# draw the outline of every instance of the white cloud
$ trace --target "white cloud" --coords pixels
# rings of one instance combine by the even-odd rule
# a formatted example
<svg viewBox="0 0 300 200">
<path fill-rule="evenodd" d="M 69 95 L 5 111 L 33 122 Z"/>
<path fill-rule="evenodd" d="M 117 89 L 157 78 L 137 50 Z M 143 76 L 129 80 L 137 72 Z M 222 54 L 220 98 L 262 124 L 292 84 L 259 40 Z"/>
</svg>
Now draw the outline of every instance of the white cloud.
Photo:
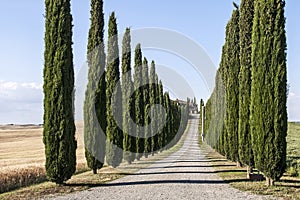
<svg viewBox="0 0 300 200">
<path fill-rule="evenodd" d="M 7 90 L 15 90 L 17 89 L 17 85 L 19 85 L 15 82 L 6 82 L 2 80 L 0 80 L 0 93 Z"/>
<path fill-rule="evenodd" d="M 300 95 L 295 94 L 297 93 L 291 92 L 290 92 L 288 96 L 288 107 L 289 121 L 300 121 Z"/>
<path fill-rule="evenodd" d="M 40 90 L 42 89 L 42 84 L 32 83 L 22 83 L 21 86 L 25 88 L 33 89 Z"/>
<path fill-rule="evenodd" d="M 34 83 L 35 82 L 29 83 L 21 83 L 17 82 L 7 81 L 0 80 L 0 124 L 13 123 L 41 123 L 42 121 L 43 97 L 42 84 Z"/>
<path fill-rule="evenodd" d="M 290 97 L 292 98 L 296 96 L 296 94 L 292 92 L 290 92 L 289 94 L 289 98 Z"/>
</svg>

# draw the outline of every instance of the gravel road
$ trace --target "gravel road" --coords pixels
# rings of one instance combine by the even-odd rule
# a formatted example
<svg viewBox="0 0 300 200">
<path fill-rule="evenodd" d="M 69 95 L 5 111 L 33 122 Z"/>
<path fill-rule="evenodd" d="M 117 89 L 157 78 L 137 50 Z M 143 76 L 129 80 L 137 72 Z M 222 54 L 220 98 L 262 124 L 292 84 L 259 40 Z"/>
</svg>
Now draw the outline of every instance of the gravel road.
<svg viewBox="0 0 300 200">
<path fill-rule="evenodd" d="M 206 199 L 210 200 L 221 199 L 239 200 L 250 199 L 279 199 L 268 196 L 262 196 L 254 195 L 234 189 L 230 185 L 223 182 L 221 178 L 216 175 L 213 168 L 198 147 L 197 140 L 198 119 L 191 119 L 191 125 L 183 145 L 180 150 L 172 154 L 168 157 L 162 160 L 158 161 L 133 175 L 129 175 L 122 178 L 103 185 L 104 186 L 92 188 L 88 190 L 60 197 L 56 197 L 56 199 L 66 200 L 67 199 L 95 199 L 120 200 L 157 199 L 161 200 L 170 199 L 177 199 L 181 200 L 186 199 Z"/>
</svg>

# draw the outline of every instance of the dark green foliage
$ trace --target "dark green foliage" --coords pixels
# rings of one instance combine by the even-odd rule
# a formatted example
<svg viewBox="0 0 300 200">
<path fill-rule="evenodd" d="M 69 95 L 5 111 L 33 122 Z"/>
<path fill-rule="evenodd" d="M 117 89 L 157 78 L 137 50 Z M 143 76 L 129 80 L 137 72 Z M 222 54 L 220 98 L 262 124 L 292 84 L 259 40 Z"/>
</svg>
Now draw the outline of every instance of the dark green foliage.
<svg viewBox="0 0 300 200">
<path fill-rule="evenodd" d="M 165 124 L 162 131 L 163 131 L 163 145 L 164 143 L 163 149 L 166 149 L 168 144 L 168 138 L 169 128 L 168 124 L 169 110 L 169 106 L 170 106 L 169 104 L 168 93 L 165 92 L 164 95 L 164 104 L 163 104 L 165 111 Z"/>
<path fill-rule="evenodd" d="M 163 90 L 163 86 L 162 81 L 159 81 L 158 94 L 157 93 L 158 97 L 159 105 L 162 106 L 164 105 L 164 99 Z M 164 138 L 164 134 L 165 134 L 162 128 L 161 127 L 158 131 L 158 148 L 162 151 L 164 146 L 165 146 L 163 138 Z M 158 114 L 158 123 L 162 125 L 165 120 L 165 116 L 164 116 L 162 107 L 160 107 Z"/>
<path fill-rule="evenodd" d="M 158 94 L 156 88 L 157 88 L 156 83 L 156 76 L 155 63 L 153 60 L 151 63 L 149 79 L 150 87 L 149 86 L 150 94 L 150 106 L 153 106 L 158 103 L 156 98 Z M 151 126 L 150 130 L 151 136 L 155 136 L 153 135 L 157 134 L 158 126 L 157 128 L 158 118 L 158 113 L 156 112 L 151 112 Z M 150 148 L 153 153 L 154 151 L 155 141 L 155 137 L 152 137 L 147 139 L 147 144 L 150 146 L 146 148 Z"/>
<path fill-rule="evenodd" d="M 222 56 L 219 69 L 218 69 L 215 80 L 215 87 L 213 92 L 206 105 L 205 112 L 206 117 L 205 126 L 205 141 L 223 155 L 232 160 L 238 161 L 238 107 L 239 109 L 238 95 L 239 85 L 238 87 L 239 61 L 239 37 L 239 29 L 238 25 L 239 17 L 239 10 L 234 10 L 231 18 L 226 27 L 226 40 L 222 50 Z"/>
<path fill-rule="evenodd" d="M 151 121 L 152 123 L 150 108 L 151 108 L 150 104 L 147 104 L 145 108 L 145 125 L 144 129 L 145 133 L 144 145 L 144 149 L 145 157 L 147 158 L 151 151 L 152 151 L 151 146 Z"/>
<path fill-rule="evenodd" d="M 212 106 L 211 102 L 212 102 L 211 98 L 209 98 L 206 103 L 205 106 L 205 117 L 204 132 L 208 134 L 205 134 L 205 140 L 206 140 L 208 144 L 212 146 L 212 143 L 210 142 L 210 138 L 212 134 L 211 133 L 209 130 L 210 125 L 211 121 L 211 115 L 212 111 L 211 113 Z"/>
<path fill-rule="evenodd" d="M 201 99 L 199 105 L 200 111 L 199 120 L 198 127 L 199 139 L 201 142 L 202 138 L 201 140 L 202 128 L 202 111 L 203 107 L 202 109 L 203 105 L 204 107 L 204 103 L 203 99 Z"/>
<path fill-rule="evenodd" d="M 60 184 L 71 178 L 76 168 L 76 153 L 77 143 L 75 139 L 74 108 L 73 102 L 74 82 L 73 60 L 72 45 L 72 17 L 70 11 L 70 1 L 68 0 L 63 1 L 57 0 L 45 0 L 46 13 L 45 32 L 44 72 L 44 121 L 43 140 L 45 147 L 46 165 L 45 163 L 47 177 L 51 181 Z"/>
<path fill-rule="evenodd" d="M 148 62 L 146 58 L 145 57 L 143 61 L 142 72 L 142 77 L 143 87 L 142 85 L 143 97 L 144 115 L 144 131 L 143 135 L 145 136 L 144 145 L 144 149 L 145 155 L 147 158 L 149 151 L 150 153 L 151 147 L 150 149 L 151 145 L 148 143 L 148 139 L 151 135 L 150 128 L 148 125 L 151 121 L 150 120 L 150 112 L 148 111 L 150 102 L 150 96 L 149 91 L 150 93 L 149 76 L 149 71 Z"/>
<path fill-rule="evenodd" d="M 166 92 L 164 95 L 164 99 L 165 101 L 164 105 L 166 112 L 166 123 L 164 127 L 165 137 L 165 144 L 168 145 L 164 148 L 170 148 L 171 145 L 169 144 L 172 140 L 172 134 L 171 136 L 172 130 L 172 117 L 171 102 L 169 95 L 170 94 Z"/>
<path fill-rule="evenodd" d="M 226 60 L 225 65 L 226 75 L 228 78 L 225 83 L 226 93 L 226 116 L 225 123 L 227 134 L 227 142 L 229 146 L 228 152 L 226 152 L 226 156 L 230 159 L 234 161 L 239 161 L 238 152 L 238 128 L 239 98 L 238 100 L 239 94 L 239 83 L 238 78 L 240 67 L 239 52 L 240 54 L 239 41 L 239 10 L 237 9 L 233 11 L 231 19 L 227 26 L 228 30 L 228 34 L 226 36 Z"/>
<path fill-rule="evenodd" d="M 118 124 L 121 125 L 122 123 L 122 97 L 120 81 L 119 63 L 118 33 L 116 19 L 113 11 L 109 19 L 108 35 L 107 58 L 107 71 L 106 75 L 107 87 L 106 91 L 107 113 L 107 127 L 106 131 L 107 135 L 106 158 L 107 163 L 113 167 L 117 166 L 121 163 L 123 155 L 122 151 L 123 141 L 123 133 Z"/>
<path fill-rule="evenodd" d="M 251 80 L 251 66 L 252 44 L 252 32 L 254 12 L 254 0 L 242 0 L 240 10 L 240 19 L 239 23 L 240 33 L 240 62 L 239 85 L 239 124 L 238 128 L 239 142 L 239 157 L 241 162 L 249 166 L 253 166 L 253 154 L 251 146 L 250 123 L 250 112 Z"/>
<path fill-rule="evenodd" d="M 222 51 L 222 57 L 219 68 L 217 71 L 215 81 L 215 87 L 213 92 L 206 104 L 205 111 L 205 123 L 204 127 L 205 131 L 205 141 L 223 155 L 225 155 L 225 150 L 229 151 L 229 147 L 227 142 L 227 138 L 225 126 L 226 106 L 226 95 L 225 90 L 226 74 L 225 68 L 226 48 L 227 43 L 224 44 Z M 225 33 L 228 33 L 228 27 Z"/>
<path fill-rule="evenodd" d="M 88 167 L 92 169 L 94 173 L 103 166 L 105 154 L 105 143 L 106 137 L 105 133 L 106 129 L 106 96 L 105 68 L 105 57 L 103 41 L 104 18 L 103 9 L 103 0 L 91 0 L 91 23 L 89 33 L 87 50 L 87 58 L 89 70 L 88 77 L 88 83 L 85 95 L 84 110 L 84 132 L 85 154 Z"/>
<path fill-rule="evenodd" d="M 138 43 L 135 49 L 135 57 L 134 76 L 134 80 L 135 100 L 135 121 L 138 126 L 143 126 L 144 124 L 144 102 L 143 91 L 143 87 L 141 87 L 143 83 L 142 78 L 142 58 L 141 45 L 139 44 Z M 136 151 L 137 153 L 136 158 L 139 160 L 144 152 L 144 143 L 140 136 L 144 135 L 143 130 L 144 129 L 138 128 L 137 127 L 136 134 Z"/>
<path fill-rule="evenodd" d="M 130 30 L 131 29 L 127 28 L 123 38 L 122 45 L 122 98 L 123 104 L 122 102 L 123 110 L 123 131 L 124 135 L 123 144 L 124 155 L 123 156 L 125 160 L 129 163 L 130 163 L 134 160 L 135 156 L 134 152 L 136 151 L 136 148 L 134 136 L 135 131 L 134 127 L 132 123 L 130 123 L 131 119 L 131 114 L 134 113 L 134 109 L 135 109 L 134 105 L 132 101 L 134 100 L 131 96 L 133 92 L 133 84 L 131 76 L 131 41 Z"/>
<path fill-rule="evenodd" d="M 286 164 L 286 145 L 287 123 L 287 118 L 286 101 L 287 97 L 286 52 L 285 20 L 284 13 L 285 1 L 279 0 L 255 0 L 252 42 L 252 76 L 250 122 L 252 145 L 254 156 L 255 167 L 262 171 L 270 179 L 277 180 L 281 177 L 285 170 Z"/>
<path fill-rule="evenodd" d="M 220 154 L 225 155 L 225 151 L 224 146 L 226 141 L 225 139 L 226 129 L 225 125 L 226 109 L 226 98 L 224 80 L 225 82 L 225 76 L 222 72 L 222 62 L 220 68 L 217 72 L 216 79 L 216 96 L 214 104 L 215 104 L 214 109 L 217 111 L 215 111 L 216 127 L 216 139 L 217 139 L 216 143 L 217 149 Z"/>
</svg>

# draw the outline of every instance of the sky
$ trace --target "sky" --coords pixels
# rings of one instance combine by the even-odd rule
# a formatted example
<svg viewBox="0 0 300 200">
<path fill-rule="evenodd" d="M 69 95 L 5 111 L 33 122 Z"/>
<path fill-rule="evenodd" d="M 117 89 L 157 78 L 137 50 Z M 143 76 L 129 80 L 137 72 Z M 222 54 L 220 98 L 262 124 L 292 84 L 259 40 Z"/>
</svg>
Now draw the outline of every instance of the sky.
<svg viewBox="0 0 300 200">
<path fill-rule="evenodd" d="M 174 98 L 183 98 L 179 91 L 174 91 L 177 83 L 186 82 L 191 90 L 190 94 L 195 96 L 198 100 L 202 99 L 207 100 L 212 92 L 213 75 L 219 64 L 221 55 L 221 51 L 225 38 L 225 27 L 231 15 L 233 8 L 232 1 L 216 0 L 205 1 L 201 0 L 180 1 L 168 0 L 154 0 L 150 1 L 142 0 L 132 0 L 124 1 L 110 0 L 104 2 L 105 28 L 107 32 L 107 21 L 110 14 L 115 11 L 117 19 L 119 33 L 123 33 L 126 27 L 131 27 L 133 37 L 133 47 L 138 42 L 142 42 L 143 54 L 149 60 L 155 60 L 161 78 L 165 85 L 165 90 L 170 92 Z M 0 1 L 0 25 L 1 29 L 0 40 L 0 124 L 15 123 L 19 124 L 32 123 L 38 124 L 43 122 L 43 94 L 42 87 L 43 83 L 44 23 L 44 1 L 34 1 L 12 0 L 10 1 Z M 288 43 L 288 82 L 289 86 L 288 107 L 289 121 L 300 121 L 300 28 L 299 24 L 300 18 L 300 0 L 286 0 L 286 27 Z M 72 0 L 73 25 L 73 47 L 74 59 L 75 79 L 80 81 L 81 71 L 85 64 L 87 40 L 87 35 L 90 23 L 90 1 Z M 188 43 L 190 45 L 183 45 L 181 50 L 191 49 L 187 55 L 179 49 L 180 45 Z M 166 35 L 162 37 L 154 35 L 161 32 Z M 174 73 L 173 79 L 170 79 L 169 73 Z M 201 67 L 197 66 L 197 62 L 202 62 Z M 208 67 L 210 75 L 205 74 Z M 81 83 L 77 81 L 78 87 Z M 179 41 L 174 41 L 177 37 Z"/>
</svg>

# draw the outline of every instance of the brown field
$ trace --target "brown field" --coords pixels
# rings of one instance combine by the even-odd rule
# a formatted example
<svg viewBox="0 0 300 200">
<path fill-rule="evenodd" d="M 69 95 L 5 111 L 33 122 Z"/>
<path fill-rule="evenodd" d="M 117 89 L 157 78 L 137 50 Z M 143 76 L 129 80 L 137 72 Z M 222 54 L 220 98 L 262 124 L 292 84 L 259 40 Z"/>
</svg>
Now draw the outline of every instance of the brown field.
<svg viewBox="0 0 300 200">
<path fill-rule="evenodd" d="M 1 172 L 19 169 L 25 169 L 31 167 L 43 167 L 45 163 L 44 146 L 42 139 L 42 127 L 38 126 L 30 125 L 26 126 L 16 125 L 7 125 L 3 126 L 0 126 L 0 168 Z M 77 164 L 80 165 L 85 162 L 83 143 L 83 141 L 76 136 L 78 145 L 77 152 Z M 77 124 L 77 129 L 80 130 L 82 126 L 79 124 Z"/>
</svg>

